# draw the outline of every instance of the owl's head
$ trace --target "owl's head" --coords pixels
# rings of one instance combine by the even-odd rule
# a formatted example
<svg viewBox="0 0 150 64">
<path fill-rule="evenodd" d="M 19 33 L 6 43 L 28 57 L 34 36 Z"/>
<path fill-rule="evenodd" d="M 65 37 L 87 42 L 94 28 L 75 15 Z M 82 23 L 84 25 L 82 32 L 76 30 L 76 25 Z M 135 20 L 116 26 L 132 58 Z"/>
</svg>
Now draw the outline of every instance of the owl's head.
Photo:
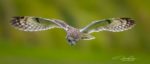
<svg viewBox="0 0 150 64">
<path fill-rule="evenodd" d="M 68 41 L 70 45 L 76 45 L 76 42 L 80 40 L 78 38 L 70 37 L 68 35 L 67 40 Z"/>
</svg>

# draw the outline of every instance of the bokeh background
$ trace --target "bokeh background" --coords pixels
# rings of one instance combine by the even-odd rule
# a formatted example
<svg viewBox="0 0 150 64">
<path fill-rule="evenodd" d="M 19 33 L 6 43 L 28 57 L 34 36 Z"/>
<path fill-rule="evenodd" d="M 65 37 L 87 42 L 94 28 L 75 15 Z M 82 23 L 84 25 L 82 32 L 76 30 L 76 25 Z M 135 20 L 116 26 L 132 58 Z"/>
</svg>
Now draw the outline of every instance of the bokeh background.
<svg viewBox="0 0 150 64">
<path fill-rule="evenodd" d="M 148 0 L 0 0 L 0 64 L 149 64 L 150 62 L 150 27 L 150 1 Z M 104 18 L 121 17 L 130 17 L 136 20 L 136 26 L 131 30 L 126 31 L 117 33 L 107 32 L 106 31 L 92 34 L 96 37 L 96 39 L 87 41 L 79 41 L 76 46 L 70 46 L 65 39 L 66 34 L 64 30 L 62 29 L 58 29 L 58 28 L 46 31 L 34 32 L 25 32 L 17 30 L 10 26 L 9 22 L 10 22 L 12 16 L 34 16 L 48 18 L 54 18 L 63 20 L 74 27 L 81 28 L 85 26 L 95 20 L 106 19 Z"/>
</svg>

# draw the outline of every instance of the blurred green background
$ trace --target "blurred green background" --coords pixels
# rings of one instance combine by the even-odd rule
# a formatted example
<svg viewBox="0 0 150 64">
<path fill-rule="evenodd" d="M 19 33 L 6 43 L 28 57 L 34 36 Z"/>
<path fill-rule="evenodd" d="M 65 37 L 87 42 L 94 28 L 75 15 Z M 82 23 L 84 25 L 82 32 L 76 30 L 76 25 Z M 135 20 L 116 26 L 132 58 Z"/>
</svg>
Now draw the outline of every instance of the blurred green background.
<svg viewBox="0 0 150 64">
<path fill-rule="evenodd" d="M 150 17 L 150 0 L 0 0 L 0 64 L 149 64 L 150 62 L 150 31 L 149 26 L 150 28 L 150 21 L 149 23 Z M 54 29 L 46 31 L 36 32 L 25 32 L 17 30 L 10 26 L 9 23 L 11 19 L 14 16 L 34 16 L 48 18 L 54 18 L 63 20 L 74 27 L 81 28 L 85 26 L 95 20 L 106 19 L 104 18 L 121 17 L 130 17 L 136 20 L 136 26 L 131 30 L 126 31 L 117 33 L 107 32 L 106 31 L 92 34 L 96 37 L 96 39 L 87 41 L 79 41 L 76 46 L 71 47 L 67 42 L 65 38 L 66 34 L 64 30 L 60 29 Z"/>
</svg>

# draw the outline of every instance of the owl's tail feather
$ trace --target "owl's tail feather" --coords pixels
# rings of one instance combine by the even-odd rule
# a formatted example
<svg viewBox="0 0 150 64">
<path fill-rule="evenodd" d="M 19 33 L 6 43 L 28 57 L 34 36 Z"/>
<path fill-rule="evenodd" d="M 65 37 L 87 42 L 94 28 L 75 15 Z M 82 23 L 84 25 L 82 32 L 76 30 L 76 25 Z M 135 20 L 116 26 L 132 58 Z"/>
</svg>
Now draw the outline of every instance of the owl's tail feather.
<svg viewBox="0 0 150 64">
<path fill-rule="evenodd" d="M 80 38 L 83 40 L 90 40 L 95 39 L 95 37 L 89 34 L 85 34 Z"/>
</svg>

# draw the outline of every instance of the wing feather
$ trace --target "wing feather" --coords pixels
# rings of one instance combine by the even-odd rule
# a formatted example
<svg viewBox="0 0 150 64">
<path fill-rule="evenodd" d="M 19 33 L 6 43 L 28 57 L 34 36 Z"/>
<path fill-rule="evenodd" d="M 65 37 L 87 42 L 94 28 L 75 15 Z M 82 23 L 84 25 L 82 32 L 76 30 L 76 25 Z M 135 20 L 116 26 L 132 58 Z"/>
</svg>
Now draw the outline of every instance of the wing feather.
<svg viewBox="0 0 150 64">
<path fill-rule="evenodd" d="M 105 31 L 118 32 L 130 29 L 135 25 L 135 21 L 133 19 L 129 18 L 109 18 L 111 19 L 107 19 L 96 21 L 93 22 L 82 29 L 80 29 L 80 32 L 87 33 L 92 33 L 94 32 Z"/>
<path fill-rule="evenodd" d="M 70 26 L 64 22 L 60 20 L 54 19 L 49 19 L 37 17 L 27 16 L 16 16 L 18 17 L 13 17 L 11 21 L 11 25 L 20 30 L 27 31 L 38 31 L 47 30 L 53 28 L 62 28 L 66 30 L 67 30 L 67 26 Z"/>
</svg>

